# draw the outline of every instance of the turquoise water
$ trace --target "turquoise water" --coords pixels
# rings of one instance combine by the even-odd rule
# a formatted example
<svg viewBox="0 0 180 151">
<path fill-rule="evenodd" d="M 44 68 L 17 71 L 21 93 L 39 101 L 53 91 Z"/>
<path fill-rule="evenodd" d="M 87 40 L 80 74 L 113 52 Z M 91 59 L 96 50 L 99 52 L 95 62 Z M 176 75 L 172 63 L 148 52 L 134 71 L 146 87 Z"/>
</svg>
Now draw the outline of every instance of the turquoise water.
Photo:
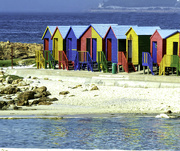
<svg viewBox="0 0 180 151">
<path fill-rule="evenodd" d="M 12 120 L 0 119 L 0 148 L 31 148 L 50 149 L 54 148 L 59 149 L 111 149 L 128 150 L 132 149 L 137 150 L 156 150 L 160 149 L 167 150 L 180 150 L 180 119 L 159 119 L 152 117 L 124 117 L 113 118 L 70 118 L 58 120 L 46 119 L 20 119 Z"/>
</svg>

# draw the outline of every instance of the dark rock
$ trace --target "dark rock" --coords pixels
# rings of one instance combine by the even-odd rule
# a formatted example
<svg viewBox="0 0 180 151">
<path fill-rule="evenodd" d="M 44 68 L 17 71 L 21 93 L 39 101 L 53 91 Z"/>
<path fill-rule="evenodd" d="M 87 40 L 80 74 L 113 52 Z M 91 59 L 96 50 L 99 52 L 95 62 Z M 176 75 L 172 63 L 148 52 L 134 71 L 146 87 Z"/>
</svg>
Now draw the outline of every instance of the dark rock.
<svg viewBox="0 0 180 151">
<path fill-rule="evenodd" d="M 15 79 L 17 80 L 13 80 L 12 84 L 19 84 L 20 81 L 21 83 L 22 79 Z"/>
<path fill-rule="evenodd" d="M 41 87 L 36 87 L 38 88 L 34 89 L 34 92 L 39 93 L 46 92 L 47 91 L 47 87 L 43 86 Z"/>
<path fill-rule="evenodd" d="M 92 89 L 91 87 L 91 91 L 95 90 L 99 90 L 100 89 L 96 86 L 95 85 Z"/>
<path fill-rule="evenodd" d="M 78 85 L 74 87 L 71 89 L 75 89 L 81 87 L 82 87 L 82 85 Z"/>
<path fill-rule="evenodd" d="M 17 106 L 29 106 L 29 101 L 28 100 L 24 101 L 26 100 L 21 100 L 17 101 Z"/>
<path fill-rule="evenodd" d="M 168 109 L 167 114 L 172 114 L 173 113 L 170 109 L 169 111 Z"/>
<path fill-rule="evenodd" d="M 37 105 L 50 105 L 54 103 L 51 102 L 41 102 Z"/>
<path fill-rule="evenodd" d="M 31 99 L 34 99 L 34 96 L 35 92 L 33 91 L 25 91 L 27 92 L 23 92 L 19 94 L 17 98 L 18 98 L 19 101 L 27 101 Z"/>
<path fill-rule="evenodd" d="M 63 91 L 58 94 L 60 95 L 66 95 L 70 93 L 69 91 Z"/>
<path fill-rule="evenodd" d="M 0 109 L 2 109 L 8 105 L 7 102 L 3 101 L 0 101 Z"/>
<path fill-rule="evenodd" d="M 1 94 L 15 94 L 21 90 L 15 86 L 11 85 L 7 87 L 6 87 L 1 90 Z"/>
<path fill-rule="evenodd" d="M 14 106 L 13 109 L 15 110 L 19 110 L 23 108 L 21 107 L 20 107 Z"/>
</svg>

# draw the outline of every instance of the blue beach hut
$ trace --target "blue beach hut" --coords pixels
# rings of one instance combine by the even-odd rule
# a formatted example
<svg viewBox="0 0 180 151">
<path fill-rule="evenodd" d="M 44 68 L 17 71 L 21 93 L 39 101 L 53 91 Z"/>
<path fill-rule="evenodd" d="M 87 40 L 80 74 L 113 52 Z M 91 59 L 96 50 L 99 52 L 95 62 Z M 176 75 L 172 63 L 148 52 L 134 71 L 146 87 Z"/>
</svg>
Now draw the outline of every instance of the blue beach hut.
<svg viewBox="0 0 180 151">
<path fill-rule="evenodd" d="M 126 50 L 126 35 L 125 35 L 127 31 L 128 31 L 130 27 L 135 27 L 131 25 L 124 26 L 126 25 L 120 25 L 118 26 L 110 26 L 107 32 L 107 33 L 104 38 L 105 43 L 104 48 L 105 46 L 105 52 L 107 60 L 107 61 L 111 61 L 113 63 L 118 63 L 118 52 L 122 51 L 125 52 Z"/>
<path fill-rule="evenodd" d="M 66 44 L 66 53 L 68 60 L 74 61 L 76 56 L 76 52 L 79 51 L 80 51 L 80 37 L 85 30 L 86 30 L 88 26 L 71 26 L 65 38 Z"/>
<path fill-rule="evenodd" d="M 56 26 L 47 26 L 47 27 L 42 37 L 43 42 L 44 50 L 50 50 L 52 53 L 53 46 L 51 38 L 56 28 Z"/>
</svg>

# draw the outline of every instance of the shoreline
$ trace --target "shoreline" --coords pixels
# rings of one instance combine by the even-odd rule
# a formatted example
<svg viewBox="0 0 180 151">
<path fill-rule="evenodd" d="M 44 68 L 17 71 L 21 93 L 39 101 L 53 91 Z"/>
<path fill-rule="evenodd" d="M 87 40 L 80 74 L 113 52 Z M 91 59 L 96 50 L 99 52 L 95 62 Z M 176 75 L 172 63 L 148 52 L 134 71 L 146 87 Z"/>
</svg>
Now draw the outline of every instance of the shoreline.
<svg viewBox="0 0 180 151">
<path fill-rule="evenodd" d="M 22 76 L 27 80 L 32 81 L 31 87 L 37 87 L 46 86 L 48 91 L 53 95 L 50 97 L 55 97 L 59 100 L 52 103 L 52 105 L 38 105 L 29 107 L 23 106 L 21 110 L 0 110 L 0 118 L 12 118 L 18 116 L 18 118 L 29 117 L 41 117 L 43 118 L 51 116 L 52 118 L 89 117 L 112 117 L 117 116 L 124 115 L 151 116 L 155 116 L 158 114 L 167 113 L 168 111 L 172 111 L 171 116 L 179 117 L 180 111 L 179 97 L 180 89 L 180 79 L 175 76 L 160 76 L 144 75 L 140 72 L 133 74 L 120 73 L 115 75 L 102 73 L 95 73 L 83 71 L 74 71 L 50 70 L 42 70 L 22 68 L 20 69 L 6 70 L 7 73 Z M 65 95 L 58 95 L 62 91 L 69 91 L 69 94 Z M 35 76 L 36 74 L 37 79 L 26 79 L 27 76 Z M 96 90 L 91 90 L 95 85 L 98 89 Z M 159 82 L 161 86 L 157 85 Z M 172 83 L 172 78 L 174 80 Z"/>
</svg>

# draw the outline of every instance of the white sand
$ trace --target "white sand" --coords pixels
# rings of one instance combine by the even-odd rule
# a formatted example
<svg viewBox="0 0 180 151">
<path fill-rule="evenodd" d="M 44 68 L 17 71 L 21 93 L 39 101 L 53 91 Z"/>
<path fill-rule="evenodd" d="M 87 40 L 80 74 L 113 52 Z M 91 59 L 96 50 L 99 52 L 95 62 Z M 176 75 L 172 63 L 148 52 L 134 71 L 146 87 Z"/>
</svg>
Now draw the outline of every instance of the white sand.
<svg viewBox="0 0 180 151">
<path fill-rule="evenodd" d="M 30 86 L 46 86 L 48 91 L 50 91 L 52 95 L 50 96 L 51 98 L 55 97 L 59 99 L 50 106 L 42 106 L 23 107 L 24 110 L 13 111 L 13 110 L 4 111 L 0 111 L 0 115 L 52 115 L 59 116 L 81 114 L 92 114 L 103 113 L 101 114 L 110 113 L 164 113 L 170 110 L 174 113 L 180 113 L 180 88 L 131 88 L 112 86 L 98 86 L 99 90 L 90 91 L 94 84 L 86 85 L 80 82 L 82 81 L 77 81 L 76 83 L 72 83 L 64 81 L 59 81 L 58 79 L 52 80 L 36 79 Z M 70 93 L 64 96 L 58 93 L 62 91 L 69 91 Z M 75 89 L 72 88 L 80 84 L 82 84 L 82 87 L 79 87 Z"/>
</svg>

